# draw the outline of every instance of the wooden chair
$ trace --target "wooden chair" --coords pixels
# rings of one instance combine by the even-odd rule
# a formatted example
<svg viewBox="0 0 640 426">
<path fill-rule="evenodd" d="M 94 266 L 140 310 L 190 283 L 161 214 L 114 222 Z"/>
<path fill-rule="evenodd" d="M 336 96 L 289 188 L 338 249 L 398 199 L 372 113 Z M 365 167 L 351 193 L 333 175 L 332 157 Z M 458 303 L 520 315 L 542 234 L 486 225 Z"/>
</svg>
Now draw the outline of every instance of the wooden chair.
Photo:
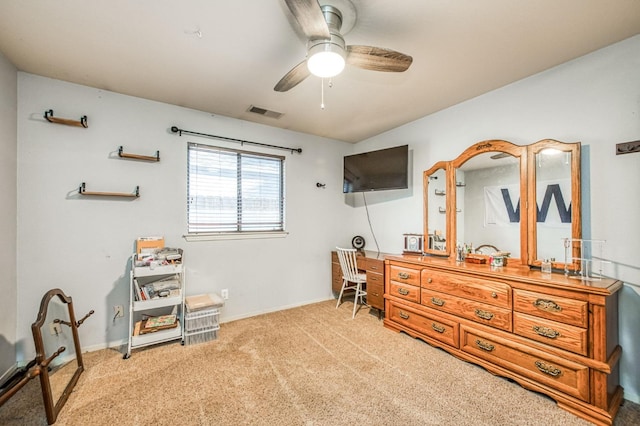
<svg viewBox="0 0 640 426">
<path fill-rule="evenodd" d="M 351 319 L 355 318 L 358 304 L 358 299 L 360 299 L 360 304 L 364 306 L 363 297 L 367 294 L 365 289 L 366 281 L 366 274 L 358 272 L 356 250 L 354 249 L 346 249 L 337 247 L 336 248 L 342 272 L 343 281 L 340 293 L 336 307 L 336 309 L 340 306 L 342 297 L 345 290 L 355 290 L 353 314 Z"/>
</svg>

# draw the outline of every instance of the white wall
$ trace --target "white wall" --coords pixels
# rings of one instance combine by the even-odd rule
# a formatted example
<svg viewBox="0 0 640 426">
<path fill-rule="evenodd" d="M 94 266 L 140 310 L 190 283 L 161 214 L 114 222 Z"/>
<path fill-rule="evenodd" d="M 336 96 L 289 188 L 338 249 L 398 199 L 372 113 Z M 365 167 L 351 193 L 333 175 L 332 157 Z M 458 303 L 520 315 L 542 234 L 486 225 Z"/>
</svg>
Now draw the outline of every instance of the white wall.
<svg viewBox="0 0 640 426">
<path fill-rule="evenodd" d="M 72 297 L 78 318 L 93 308 L 96 313 L 79 329 L 83 347 L 94 349 L 125 341 L 128 329 L 127 318 L 113 321 L 113 305 L 128 305 L 128 264 L 137 236 L 164 235 L 168 246 L 183 248 L 187 275 L 187 293 L 194 294 L 229 289 L 230 297 L 221 314 L 221 321 L 229 320 L 331 298 L 330 250 L 338 244 L 348 244 L 352 235 L 350 218 L 354 209 L 345 204 L 342 192 L 342 156 L 353 151 L 352 145 L 100 90 L 19 72 L 18 77 L 18 278 L 18 338 L 23 340 L 17 358 L 25 360 L 34 355 L 28 327 L 35 319 L 40 299 L 49 288 L 59 287 Z M 240 148 L 239 144 L 173 134 L 169 129 L 174 125 L 184 129 L 271 144 L 303 148 L 302 155 L 279 150 L 274 153 L 286 155 L 286 238 L 243 240 L 186 242 L 182 237 L 186 230 L 186 153 L 188 141 Z M 90 198 L 79 196 L 76 189 L 84 181 L 89 191 L 133 192 L 136 185 L 140 186 L 140 199 Z M 42 118 L 46 109 L 53 109 L 55 116 L 73 119 L 88 115 L 88 129 L 48 123 Z M 126 152 L 152 156 L 159 149 L 161 162 L 153 163 L 119 159 L 116 153 L 121 144 Z M 326 189 L 316 188 L 316 182 L 326 183 Z M 265 151 L 256 147 L 244 146 L 246 150 Z"/>
<path fill-rule="evenodd" d="M 0 52 L 0 149 L 2 153 L 0 157 L 0 270 L 3 271 L 0 281 L 0 311 L 3 319 L 0 323 L 0 383 L 3 375 L 15 365 L 16 353 L 15 349 L 16 333 L 17 286 L 16 269 L 16 225 L 17 219 L 16 210 L 17 174 L 16 160 L 17 142 L 16 110 L 17 106 L 17 80 L 16 69 Z"/>
<path fill-rule="evenodd" d="M 640 199 L 638 188 L 640 184 L 640 153 L 615 156 L 615 144 L 640 139 L 640 36 L 636 36 L 578 59 L 426 117 L 358 144 L 357 149 L 363 151 L 393 144 L 409 143 L 413 156 L 413 181 L 420 182 L 422 172 L 439 160 L 452 160 L 466 148 L 476 142 L 489 139 L 502 139 L 523 145 L 547 138 L 568 142 L 582 141 L 583 181 L 590 190 L 583 200 L 584 207 L 583 220 L 585 238 L 606 239 L 605 256 L 613 262 L 608 274 L 626 282 L 620 294 L 620 343 L 623 348 L 621 375 L 626 399 L 640 402 L 640 336 L 637 325 L 640 321 L 640 220 Z M 394 203 L 378 204 L 370 207 L 377 237 L 383 251 L 397 252 L 402 249 L 402 233 L 422 231 L 422 194 L 415 188 L 412 196 Z M 370 234 L 361 223 L 356 223 L 366 239 Z M 365 216 L 361 211 L 356 217 Z"/>
</svg>

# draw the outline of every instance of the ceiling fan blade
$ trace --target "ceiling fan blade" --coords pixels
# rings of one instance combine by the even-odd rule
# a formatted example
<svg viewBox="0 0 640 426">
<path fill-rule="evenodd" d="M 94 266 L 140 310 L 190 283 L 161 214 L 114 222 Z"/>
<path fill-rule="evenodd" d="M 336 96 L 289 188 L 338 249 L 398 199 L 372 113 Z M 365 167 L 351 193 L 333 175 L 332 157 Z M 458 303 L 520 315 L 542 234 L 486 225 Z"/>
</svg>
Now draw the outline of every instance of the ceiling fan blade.
<svg viewBox="0 0 640 426">
<path fill-rule="evenodd" d="M 278 82 L 274 88 L 275 91 L 281 92 L 285 92 L 291 89 L 297 85 L 305 79 L 310 75 L 305 58 L 305 60 L 297 65 L 292 69 Z"/>
<path fill-rule="evenodd" d="M 330 39 L 331 37 L 328 26 L 326 22 L 317 0 L 285 0 L 285 2 L 300 26 L 307 38 L 312 40 L 321 39 Z"/>
<path fill-rule="evenodd" d="M 408 69 L 412 62 L 412 57 L 396 51 L 389 49 L 367 46 L 352 45 L 347 47 L 347 56 L 346 60 L 347 64 L 355 66 L 364 69 L 376 71 L 391 72 L 402 72 Z"/>
</svg>

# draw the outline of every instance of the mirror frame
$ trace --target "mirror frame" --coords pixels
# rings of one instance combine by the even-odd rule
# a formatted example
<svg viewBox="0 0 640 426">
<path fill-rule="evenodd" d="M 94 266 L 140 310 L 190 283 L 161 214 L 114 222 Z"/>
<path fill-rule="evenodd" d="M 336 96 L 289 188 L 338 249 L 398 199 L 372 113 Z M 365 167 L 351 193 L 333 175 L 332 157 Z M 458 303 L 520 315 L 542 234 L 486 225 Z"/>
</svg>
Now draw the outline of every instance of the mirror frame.
<svg viewBox="0 0 640 426">
<path fill-rule="evenodd" d="M 427 180 L 429 175 L 439 168 L 445 168 L 447 177 L 446 193 L 447 203 L 446 237 L 449 242 L 446 252 L 438 251 L 434 253 L 425 250 L 425 253 L 450 256 L 454 253 L 452 246 L 457 240 L 457 216 L 449 213 L 456 211 L 456 169 L 475 156 L 486 152 L 503 152 L 520 158 L 520 261 L 522 265 L 541 266 L 541 259 L 538 259 L 537 238 L 536 170 L 536 155 L 545 149 L 552 148 L 565 152 L 571 153 L 571 201 L 572 205 L 571 218 L 572 222 L 571 237 L 575 240 L 582 239 L 581 202 L 581 142 L 566 143 L 552 139 L 544 139 L 528 145 L 516 145 L 508 141 L 495 139 L 478 142 L 464 150 L 458 157 L 451 161 L 440 161 L 424 172 L 423 179 L 424 215 L 424 238 L 428 239 L 428 189 Z M 572 260 L 574 265 L 578 263 L 581 255 L 579 243 L 572 246 Z M 565 267 L 564 262 L 554 262 L 552 268 L 561 269 Z"/>
<path fill-rule="evenodd" d="M 536 164 L 536 155 L 546 149 L 554 149 L 571 154 L 571 235 L 573 239 L 582 239 L 581 204 L 581 146 L 580 142 L 570 143 L 566 143 L 551 139 L 544 139 L 532 144 L 527 147 L 530 159 L 528 166 L 529 191 L 528 195 L 529 205 L 529 218 L 530 228 L 529 233 L 530 239 L 528 251 L 529 256 L 528 261 L 528 265 L 540 266 L 542 262 L 538 257 L 537 230 L 536 173 L 537 169 Z M 580 250 L 580 244 L 573 244 L 572 251 L 572 264 L 579 264 L 581 255 Z M 560 269 L 564 267 L 566 263 L 557 261 L 551 266 L 555 269 Z"/>
<path fill-rule="evenodd" d="M 62 290 L 57 288 L 48 291 L 42 298 L 37 318 L 31 327 L 36 349 L 36 363 L 43 366 L 39 374 L 41 385 L 44 404 L 48 424 L 54 424 L 60 411 L 66 402 L 84 369 L 83 361 L 78 332 L 78 324 L 76 321 L 71 297 L 66 296 Z M 53 358 L 65 350 L 62 346 L 48 359 L 44 345 L 42 330 L 43 327 L 49 327 L 45 323 L 50 302 L 54 297 L 58 297 L 63 303 L 67 304 L 69 317 L 69 323 L 61 319 L 60 323 L 70 327 L 74 342 L 76 369 L 72 377 L 57 401 L 53 401 L 53 395 L 50 382 L 49 371 L 46 367 Z"/>
<path fill-rule="evenodd" d="M 452 182 L 455 188 L 455 171 L 471 159 L 478 155 L 486 153 L 507 153 L 519 159 L 520 167 L 520 239 L 520 263 L 526 264 L 527 260 L 528 236 L 527 232 L 528 228 L 528 218 L 525 199 L 527 195 L 527 146 L 519 146 L 504 140 L 486 140 L 477 143 L 471 146 L 464 151 L 455 159 L 451 162 L 452 176 Z M 457 215 L 453 215 L 451 222 L 451 230 L 449 234 L 457 242 Z M 457 190 L 451 197 L 452 206 L 450 211 L 456 211 L 457 207 Z"/>
<path fill-rule="evenodd" d="M 442 256 L 448 256 L 452 253 L 451 240 L 449 236 L 449 231 L 451 228 L 451 216 L 450 199 L 449 195 L 451 192 L 450 184 L 452 179 L 450 178 L 451 170 L 451 163 L 447 161 L 439 161 L 431 168 L 423 172 L 423 219 L 424 241 L 424 253 Z M 445 174 L 445 242 L 445 250 L 437 250 L 428 248 L 429 229 L 428 226 L 428 209 L 429 205 L 428 201 L 429 195 L 429 177 L 439 170 L 444 170 Z"/>
</svg>

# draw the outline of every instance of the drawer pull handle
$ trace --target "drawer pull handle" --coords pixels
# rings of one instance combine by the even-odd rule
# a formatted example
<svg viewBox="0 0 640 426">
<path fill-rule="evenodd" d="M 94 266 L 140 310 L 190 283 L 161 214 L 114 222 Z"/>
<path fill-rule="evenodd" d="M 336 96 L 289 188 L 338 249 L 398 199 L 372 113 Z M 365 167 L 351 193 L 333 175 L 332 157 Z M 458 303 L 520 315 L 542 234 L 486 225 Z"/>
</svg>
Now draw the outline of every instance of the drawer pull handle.
<svg viewBox="0 0 640 426">
<path fill-rule="evenodd" d="M 399 278 L 402 279 L 408 279 L 410 278 L 410 274 L 406 272 L 399 272 L 398 275 Z"/>
<path fill-rule="evenodd" d="M 545 363 L 541 361 L 536 361 L 535 364 L 536 366 L 540 371 L 553 377 L 557 377 L 561 375 L 562 371 L 552 365 L 548 365 Z"/>
<path fill-rule="evenodd" d="M 491 320 L 494 316 L 494 314 L 490 312 L 478 309 L 475 309 L 475 313 L 479 318 L 487 320 Z"/>
<path fill-rule="evenodd" d="M 432 278 L 428 278 L 427 281 L 428 283 L 432 283 L 433 279 Z"/>
<path fill-rule="evenodd" d="M 550 312 L 561 312 L 563 308 L 551 300 L 539 299 L 537 299 L 533 304 L 534 306 L 540 310 Z"/>
<path fill-rule="evenodd" d="M 493 351 L 495 348 L 495 346 L 486 342 L 485 342 L 478 339 L 475 342 L 477 346 L 481 349 L 486 351 L 489 352 Z"/>
<path fill-rule="evenodd" d="M 398 293 L 405 296 L 409 294 L 409 290 L 408 290 L 404 288 L 399 288 L 398 291 Z"/>
<path fill-rule="evenodd" d="M 373 296 L 378 297 L 379 295 L 379 293 L 373 293 L 372 292 Z"/>
<path fill-rule="evenodd" d="M 493 292 L 491 294 L 492 299 L 493 298 L 497 298 L 497 293 Z"/>
<path fill-rule="evenodd" d="M 401 312 L 399 312 L 399 316 L 403 319 L 405 320 L 409 319 L 409 315 L 405 313 Z"/>
<path fill-rule="evenodd" d="M 560 336 L 560 332 L 557 331 L 547 327 L 541 326 L 533 326 L 533 329 L 538 335 L 552 339 L 554 339 Z"/>
<path fill-rule="evenodd" d="M 432 323 L 431 326 L 433 330 L 441 334 L 445 332 L 445 327 L 437 325 L 436 323 Z"/>
<path fill-rule="evenodd" d="M 441 299 L 434 297 L 431 298 L 431 303 L 437 306 L 442 307 L 445 303 L 445 301 Z"/>
</svg>

